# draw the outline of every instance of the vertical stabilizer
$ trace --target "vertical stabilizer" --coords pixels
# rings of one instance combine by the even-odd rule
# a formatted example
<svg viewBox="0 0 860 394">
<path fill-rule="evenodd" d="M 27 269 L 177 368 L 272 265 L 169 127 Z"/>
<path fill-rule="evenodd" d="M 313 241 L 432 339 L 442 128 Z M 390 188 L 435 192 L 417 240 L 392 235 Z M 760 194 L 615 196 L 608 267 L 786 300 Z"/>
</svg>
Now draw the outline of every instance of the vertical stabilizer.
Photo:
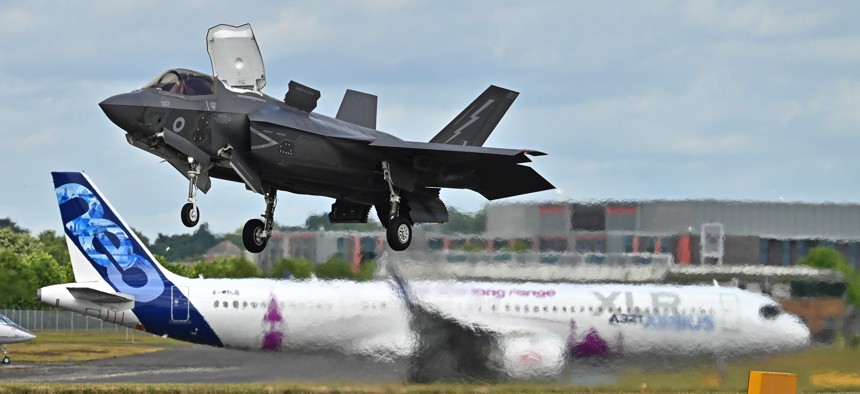
<svg viewBox="0 0 860 394">
<path fill-rule="evenodd" d="M 377 108 L 377 96 L 352 90 L 347 90 L 337 113 L 336 118 L 341 120 L 372 129 L 376 130 Z"/>
<path fill-rule="evenodd" d="M 162 267 L 127 225 L 86 175 L 78 172 L 52 172 L 57 201 L 59 206 L 76 282 L 106 282 L 116 291 L 134 296 L 137 302 L 147 302 L 156 299 L 165 292 L 165 285 L 178 277 Z"/>
<path fill-rule="evenodd" d="M 510 90 L 495 86 L 490 86 L 453 120 L 434 137 L 428 142 L 435 143 L 476 146 L 482 146 L 518 95 L 518 93 Z"/>
</svg>

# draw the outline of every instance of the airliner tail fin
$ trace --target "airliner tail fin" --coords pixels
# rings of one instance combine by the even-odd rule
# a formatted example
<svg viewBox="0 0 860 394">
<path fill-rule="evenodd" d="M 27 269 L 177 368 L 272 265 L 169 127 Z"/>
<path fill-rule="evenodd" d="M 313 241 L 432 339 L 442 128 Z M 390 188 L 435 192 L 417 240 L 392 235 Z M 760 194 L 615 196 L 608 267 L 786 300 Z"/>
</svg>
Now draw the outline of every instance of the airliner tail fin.
<svg viewBox="0 0 860 394">
<path fill-rule="evenodd" d="M 144 303 L 157 298 L 165 292 L 165 282 L 178 277 L 159 264 L 150 252 L 103 196 L 86 174 L 79 172 L 52 172 L 57 200 L 59 206 L 76 282 L 105 282 L 118 292 L 134 296 L 135 301 Z"/>
</svg>

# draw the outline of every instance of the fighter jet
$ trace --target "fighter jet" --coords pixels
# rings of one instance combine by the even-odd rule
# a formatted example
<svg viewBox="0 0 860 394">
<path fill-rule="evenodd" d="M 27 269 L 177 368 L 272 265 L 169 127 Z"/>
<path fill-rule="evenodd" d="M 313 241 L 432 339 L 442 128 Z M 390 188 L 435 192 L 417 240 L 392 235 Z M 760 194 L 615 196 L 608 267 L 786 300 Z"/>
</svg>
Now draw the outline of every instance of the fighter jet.
<svg viewBox="0 0 860 394">
<path fill-rule="evenodd" d="M 243 243 L 248 252 L 262 252 L 272 234 L 277 191 L 335 198 L 328 216 L 332 223 L 366 223 L 372 205 L 386 231 L 389 247 L 400 252 L 411 244 L 414 223 L 445 223 L 448 219 L 447 209 L 439 196 L 440 188 L 471 189 L 492 200 L 550 189 L 554 187 L 532 168 L 521 164 L 531 161 L 528 156 L 546 155 L 535 150 L 487 148 L 482 146 L 519 93 L 491 85 L 428 142 L 409 142 L 376 129 L 377 96 L 347 89 L 335 118 L 314 113 L 321 92 L 291 80 L 283 101 L 262 93 L 267 80 L 259 47 L 250 24 L 240 26 L 218 25 L 208 30 L 206 40 L 214 76 L 186 69 L 171 69 L 135 91 L 110 97 L 99 104 L 109 119 L 125 131 L 128 143 L 166 160 L 189 180 L 188 198 L 180 213 L 183 224 L 194 228 L 200 217 L 196 191 L 209 192 L 212 177 L 246 184 L 246 188 L 265 197 L 266 207 L 261 219 L 250 219 L 243 228 Z"/>
</svg>

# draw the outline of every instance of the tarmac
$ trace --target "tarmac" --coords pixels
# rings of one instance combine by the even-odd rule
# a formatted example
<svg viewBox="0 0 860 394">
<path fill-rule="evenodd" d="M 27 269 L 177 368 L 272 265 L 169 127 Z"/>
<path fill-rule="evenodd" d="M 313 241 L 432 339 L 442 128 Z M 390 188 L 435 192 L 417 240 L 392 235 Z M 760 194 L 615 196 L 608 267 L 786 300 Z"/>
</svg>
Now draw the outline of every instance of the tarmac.
<svg viewBox="0 0 860 394">
<path fill-rule="evenodd" d="M 336 354 L 268 353 L 250 352 L 195 345 L 171 348 L 147 354 L 80 363 L 26 364 L 15 364 L 0 366 L 0 382 L 115 383 L 233 383 L 306 382 L 401 383 L 406 379 L 407 361 L 376 361 Z"/>
</svg>

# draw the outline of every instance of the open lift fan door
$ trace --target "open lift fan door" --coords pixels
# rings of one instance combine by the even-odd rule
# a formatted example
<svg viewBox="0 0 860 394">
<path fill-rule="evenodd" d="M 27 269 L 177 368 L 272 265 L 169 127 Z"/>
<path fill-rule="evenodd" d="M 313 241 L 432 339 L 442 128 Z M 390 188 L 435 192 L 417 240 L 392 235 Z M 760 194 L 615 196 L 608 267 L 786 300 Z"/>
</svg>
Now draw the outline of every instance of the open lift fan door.
<svg viewBox="0 0 860 394">
<path fill-rule="evenodd" d="M 214 76 L 229 86 L 233 88 L 261 91 L 266 84 L 264 67 L 262 57 L 250 24 L 245 24 L 238 27 L 222 24 L 209 29 L 207 35 L 207 48 L 212 64 Z"/>
</svg>

